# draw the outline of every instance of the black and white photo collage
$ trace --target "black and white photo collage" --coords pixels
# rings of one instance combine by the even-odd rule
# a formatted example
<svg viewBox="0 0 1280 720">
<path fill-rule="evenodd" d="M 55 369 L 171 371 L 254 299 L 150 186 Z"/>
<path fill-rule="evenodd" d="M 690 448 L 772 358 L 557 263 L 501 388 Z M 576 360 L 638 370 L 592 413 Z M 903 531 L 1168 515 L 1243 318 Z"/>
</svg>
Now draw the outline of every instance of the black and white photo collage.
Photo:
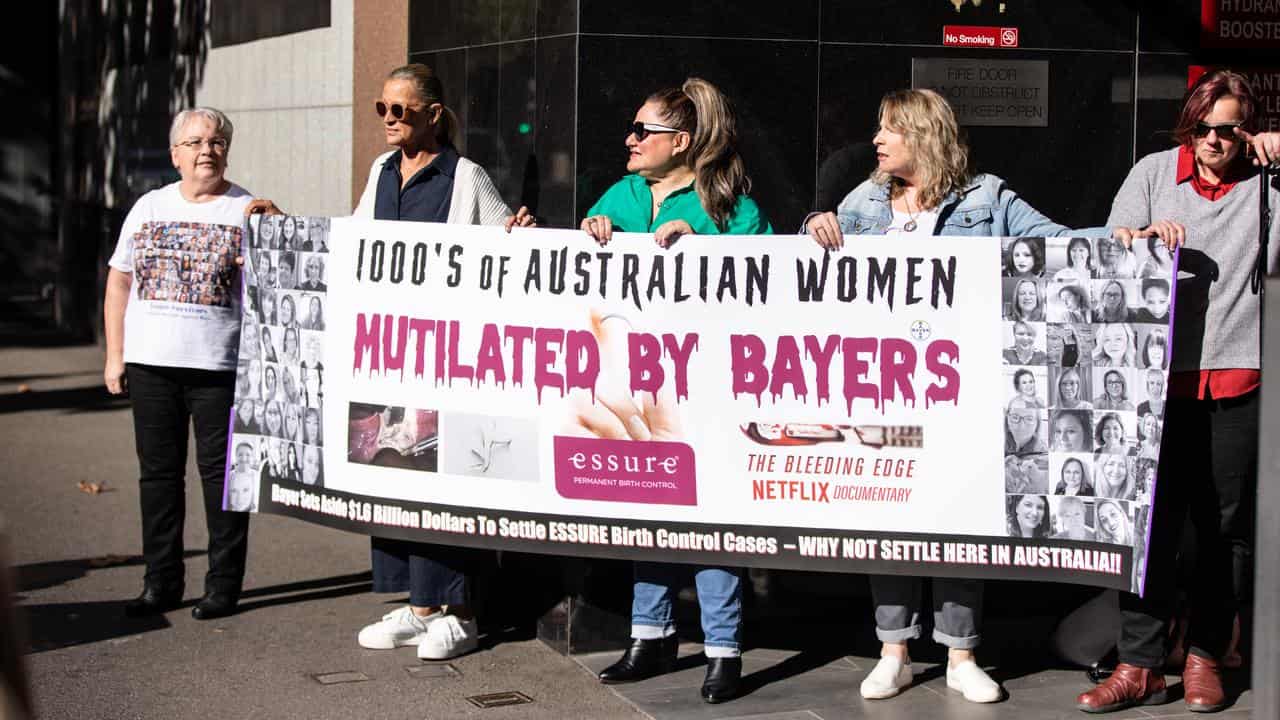
<svg viewBox="0 0 1280 720">
<path fill-rule="evenodd" d="M 241 332 L 231 454 L 234 465 L 226 496 L 229 509 L 256 510 L 259 481 L 282 480 L 323 487 L 322 412 L 324 393 L 323 338 L 326 303 L 329 218 L 281 216 L 255 216 L 251 219 L 244 268 L 244 313 Z M 239 486 L 252 482 L 252 494 Z"/>
<path fill-rule="evenodd" d="M 1158 459 L 1169 362 L 1169 327 L 1174 258 L 1157 238 L 1137 240 L 1130 249 L 1117 239 L 1059 238 L 1010 238 L 1003 240 L 1004 412 L 1006 518 L 1010 536 L 1102 542 L 1135 547 L 1135 568 L 1145 540 Z"/>
</svg>

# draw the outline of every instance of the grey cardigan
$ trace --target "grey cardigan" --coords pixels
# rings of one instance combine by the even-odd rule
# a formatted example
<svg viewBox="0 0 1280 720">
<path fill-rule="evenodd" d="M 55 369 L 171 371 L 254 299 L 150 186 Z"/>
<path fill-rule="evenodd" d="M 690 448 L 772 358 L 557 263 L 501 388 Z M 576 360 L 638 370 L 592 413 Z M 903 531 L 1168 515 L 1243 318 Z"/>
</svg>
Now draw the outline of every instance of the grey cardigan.
<svg viewBox="0 0 1280 720">
<path fill-rule="evenodd" d="M 1107 225 L 1143 228 L 1155 220 L 1172 220 L 1185 225 L 1188 234 L 1180 254 L 1174 313 L 1172 371 L 1193 371 L 1202 369 L 1259 368 L 1258 336 L 1259 298 L 1250 285 L 1258 253 L 1259 217 L 1258 199 L 1260 176 L 1256 171 L 1215 202 L 1202 197 L 1186 182 L 1179 184 L 1176 178 L 1179 148 L 1175 148 L 1143 157 L 1132 169 L 1115 198 Z M 1280 223 L 1273 222 L 1270 233 L 1268 268 L 1275 269 L 1280 252 Z M 1280 192 L 1274 179 L 1269 192 L 1271 208 L 1280 207 Z"/>
</svg>

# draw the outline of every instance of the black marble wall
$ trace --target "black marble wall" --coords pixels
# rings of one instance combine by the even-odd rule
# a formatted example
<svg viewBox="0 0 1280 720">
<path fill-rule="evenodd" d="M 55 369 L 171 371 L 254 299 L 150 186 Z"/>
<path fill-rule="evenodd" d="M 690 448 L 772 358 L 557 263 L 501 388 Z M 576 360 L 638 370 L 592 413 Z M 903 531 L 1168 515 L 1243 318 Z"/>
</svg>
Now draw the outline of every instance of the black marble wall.
<svg viewBox="0 0 1280 720">
<path fill-rule="evenodd" d="M 784 3 L 755 0 L 652 0 L 638 5 L 596 0 L 410 0 L 410 58 L 437 66 L 466 129 L 465 153 L 488 168 L 511 205 L 530 204 L 549 224 L 574 227 L 601 192 L 626 172 L 622 131 L 648 93 L 697 74 L 720 86 L 733 100 L 740 116 L 742 151 L 756 186 L 753 194 L 781 232 L 793 230 L 809 210 L 829 207 L 871 171 L 871 158 L 864 145 L 873 133 L 879 99 L 885 92 L 910 85 L 912 58 L 988 58 L 1042 60 L 1049 62 L 1048 127 L 967 127 L 978 168 L 1000 175 L 1050 217 L 1075 226 L 1103 223 L 1113 194 L 1136 157 L 1168 146 L 1167 131 L 1181 102 L 1189 64 L 1277 64 L 1272 52 L 1199 49 L 1200 0 L 1074 0 L 790 0 Z M 942 47 L 944 24 L 1018 27 L 1019 49 L 1006 50 Z"/>
<path fill-rule="evenodd" d="M 575 227 L 602 192 L 625 173 L 624 129 L 647 94 L 696 75 L 714 82 L 732 98 L 739 115 L 743 155 L 754 181 L 754 196 L 779 232 L 794 232 L 810 209 L 830 209 L 874 167 L 869 145 L 880 99 L 887 91 L 910 86 L 912 58 L 988 58 L 1046 61 L 1048 72 L 1048 127 L 966 127 L 978 169 L 1005 177 L 1031 203 L 1059 222 L 1078 227 L 1104 223 L 1115 191 L 1137 157 L 1171 146 L 1168 133 L 1181 106 L 1189 65 L 1280 66 L 1280 53 L 1200 49 L 1200 0 L 648 0 L 639 4 L 600 0 L 410 0 L 410 59 L 435 65 L 466 130 L 464 153 L 486 167 L 511 205 L 528 204 L 552 227 Z M 567 597 L 539 623 L 539 635 L 566 653 L 614 646 L 625 639 L 630 595 L 626 563 L 565 560 L 540 575 L 545 584 L 559 584 Z M 861 578 L 754 571 L 747 620 L 758 639 L 772 627 L 790 628 L 825 595 L 838 605 L 859 592 Z M 1018 27 L 1019 48 L 1007 50 L 943 47 L 942 27 L 949 24 Z M 696 612 L 685 606 L 680 613 L 682 635 L 697 636 Z M 1031 585 L 1008 595 L 1024 598 L 1063 589 Z M 766 616 L 786 622 L 757 622 Z"/>
</svg>

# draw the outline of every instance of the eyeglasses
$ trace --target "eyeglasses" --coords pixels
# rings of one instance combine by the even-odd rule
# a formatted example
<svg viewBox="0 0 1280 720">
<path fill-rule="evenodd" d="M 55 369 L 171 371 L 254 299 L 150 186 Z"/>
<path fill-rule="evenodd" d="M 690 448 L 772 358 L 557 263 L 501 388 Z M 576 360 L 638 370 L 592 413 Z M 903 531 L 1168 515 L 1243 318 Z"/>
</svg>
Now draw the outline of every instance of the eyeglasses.
<svg viewBox="0 0 1280 720">
<path fill-rule="evenodd" d="M 375 111 L 379 118 L 385 118 L 389 109 L 393 118 L 397 120 L 403 120 L 408 112 L 419 111 L 419 109 L 397 103 L 388 104 L 380 100 L 375 101 Z"/>
<path fill-rule="evenodd" d="M 1236 140 L 1235 130 L 1241 127 L 1241 123 L 1225 123 L 1213 125 L 1202 122 L 1198 122 L 1193 130 L 1194 137 L 1199 138 L 1206 137 L 1211 131 L 1215 132 L 1220 139 L 1232 140 Z"/>
<path fill-rule="evenodd" d="M 207 144 L 209 148 L 212 152 L 219 153 L 225 152 L 229 146 L 228 140 L 221 138 L 214 138 L 206 140 L 197 138 L 193 138 L 176 144 L 178 146 L 190 150 L 198 151 Z"/>
<path fill-rule="evenodd" d="M 666 134 L 682 132 L 682 130 L 658 124 L 637 121 L 628 125 L 626 134 L 630 135 L 634 134 L 638 141 L 643 141 L 651 134 Z"/>
<path fill-rule="evenodd" d="M 1034 414 L 1019 414 L 1011 412 L 1007 414 L 1007 421 L 1010 426 L 1017 426 L 1025 424 L 1035 424 L 1039 422 L 1039 418 Z"/>
</svg>

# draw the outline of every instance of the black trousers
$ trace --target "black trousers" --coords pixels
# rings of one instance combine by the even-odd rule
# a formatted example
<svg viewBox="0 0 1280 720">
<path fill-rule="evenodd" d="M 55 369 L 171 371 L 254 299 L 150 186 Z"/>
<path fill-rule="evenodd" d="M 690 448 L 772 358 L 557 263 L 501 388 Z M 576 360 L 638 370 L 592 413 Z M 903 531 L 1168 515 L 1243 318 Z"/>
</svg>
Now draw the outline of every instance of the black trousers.
<svg viewBox="0 0 1280 720">
<path fill-rule="evenodd" d="M 140 500 L 147 585 L 176 589 L 184 585 L 183 536 L 185 517 L 185 474 L 188 450 L 188 429 L 194 427 L 196 459 L 201 481 L 208 533 L 208 572 L 205 579 L 205 592 L 240 593 L 247 555 L 248 513 L 222 511 L 227 444 L 236 373 L 131 364 L 127 365 L 128 386 L 132 402 L 136 446 L 140 469 Z"/>
<path fill-rule="evenodd" d="M 1148 548 L 1146 590 L 1144 598 L 1130 593 L 1120 593 L 1121 629 L 1118 647 L 1120 662 L 1150 668 L 1161 668 L 1167 652 L 1168 627 L 1178 590 L 1177 558 L 1186 517 L 1196 532 L 1196 555 L 1192 581 L 1188 585 L 1190 612 L 1188 644 L 1191 653 L 1215 659 L 1221 657 L 1229 643 L 1234 617 L 1241 599 L 1250 596 L 1256 496 L 1259 391 L 1241 397 L 1218 400 L 1168 400 L 1154 505 L 1154 521 Z"/>
</svg>

